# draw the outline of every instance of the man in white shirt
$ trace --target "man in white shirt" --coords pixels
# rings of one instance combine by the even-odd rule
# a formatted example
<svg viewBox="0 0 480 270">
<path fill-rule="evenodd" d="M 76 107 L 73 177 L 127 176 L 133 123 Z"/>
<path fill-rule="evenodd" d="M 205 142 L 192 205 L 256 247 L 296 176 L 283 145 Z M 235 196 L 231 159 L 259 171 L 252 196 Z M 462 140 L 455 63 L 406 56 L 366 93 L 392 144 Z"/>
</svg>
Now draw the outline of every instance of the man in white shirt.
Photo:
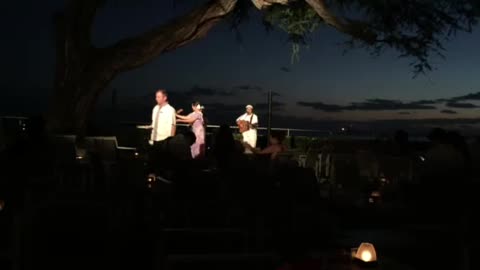
<svg viewBox="0 0 480 270">
<path fill-rule="evenodd" d="M 153 108 L 152 115 L 152 123 L 150 127 L 152 129 L 151 133 L 150 144 L 153 145 L 175 135 L 176 129 L 176 112 L 174 108 L 168 104 L 168 95 L 166 90 L 161 89 L 156 92 L 156 99 L 157 105 Z"/>
<path fill-rule="evenodd" d="M 246 131 L 242 133 L 243 139 L 244 142 L 249 144 L 250 146 L 254 148 L 256 147 L 257 137 L 258 119 L 257 115 L 253 113 L 253 106 L 251 105 L 247 105 L 246 108 L 246 113 L 237 118 L 236 122 L 238 126 L 239 122 L 240 121 L 244 121 L 248 122 L 249 129 Z"/>
<path fill-rule="evenodd" d="M 149 178 L 153 177 L 154 178 L 160 167 L 162 167 L 168 159 L 167 150 L 167 139 L 175 136 L 176 130 L 176 111 L 168 102 L 168 95 L 165 89 L 161 89 L 156 92 L 156 99 L 157 105 L 153 108 L 152 115 L 152 124 L 146 127 L 151 129 L 151 134 L 149 142 L 152 147 L 150 153 L 149 172 L 150 170 Z"/>
</svg>

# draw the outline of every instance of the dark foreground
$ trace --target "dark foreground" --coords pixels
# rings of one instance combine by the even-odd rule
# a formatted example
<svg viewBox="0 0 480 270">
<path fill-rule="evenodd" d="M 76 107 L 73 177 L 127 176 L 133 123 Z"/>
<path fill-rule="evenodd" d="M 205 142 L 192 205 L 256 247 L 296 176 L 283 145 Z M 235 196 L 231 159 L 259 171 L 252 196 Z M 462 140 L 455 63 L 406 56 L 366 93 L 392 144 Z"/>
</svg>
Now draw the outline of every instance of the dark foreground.
<svg viewBox="0 0 480 270">
<path fill-rule="evenodd" d="M 274 162 L 249 156 L 233 149 L 227 154 L 213 154 L 205 161 L 184 160 L 178 155 L 169 156 L 171 163 L 163 168 L 162 176 L 169 181 L 148 181 L 145 165 L 148 160 L 144 153 L 116 147 L 104 150 L 101 143 L 95 143 L 88 155 L 80 158 L 68 143 L 37 137 L 33 140 L 24 140 L 2 152 L 2 161 L 0 197 L 3 203 L 0 213 L 0 269 L 280 269 L 287 264 L 306 267 L 292 269 L 357 269 L 350 259 L 350 249 L 356 247 L 363 241 L 375 244 L 379 261 L 378 269 L 475 269 L 476 224 L 473 219 L 479 210 L 475 198 L 478 189 L 474 181 L 465 182 L 462 189 L 430 189 L 418 183 L 384 183 L 359 180 L 353 185 L 325 182 L 319 183 L 312 169 L 299 167 L 296 161 L 289 159 Z M 381 190 L 381 198 L 371 199 L 371 190 Z M 354 167 L 344 167 L 345 172 L 355 171 Z"/>
</svg>

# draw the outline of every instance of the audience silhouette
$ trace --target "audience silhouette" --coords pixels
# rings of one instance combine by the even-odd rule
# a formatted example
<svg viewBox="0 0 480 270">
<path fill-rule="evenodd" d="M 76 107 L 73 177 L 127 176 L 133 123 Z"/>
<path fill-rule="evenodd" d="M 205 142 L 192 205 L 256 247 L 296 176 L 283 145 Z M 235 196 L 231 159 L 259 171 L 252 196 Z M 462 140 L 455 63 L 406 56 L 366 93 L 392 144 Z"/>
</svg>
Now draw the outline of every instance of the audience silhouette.
<svg viewBox="0 0 480 270">
<path fill-rule="evenodd" d="M 43 245 L 37 241 L 48 239 L 50 234 L 56 247 L 39 252 L 46 256 L 50 251 L 64 250 L 74 244 L 67 240 L 61 241 L 70 231 L 55 231 L 65 223 L 72 231 L 85 229 L 92 233 L 84 236 L 84 241 L 96 241 L 93 236 L 101 236 L 109 226 L 118 226 L 116 233 L 146 228 L 141 240 L 127 242 L 144 245 L 153 241 L 147 236 L 161 230 L 161 226 L 211 226 L 237 227 L 248 232 L 247 240 L 259 250 L 272 249 L 280 256 L 281 265 L 279 269 L 309 269 L 320 266 L 319 262 L 308 255 L 311 249 L 330 246 L 333 236 L 343 228 L 335 228 L 333 219 L 326 218 L 330 212 L 335 212 L 338 218 L 352 219 L 345 209 L 340 210 L 349 192 L 357 192 L 344 187 L 332 180 L 328 188 L 333 190 L 331 197 L 320 199 L 320 186 L 312 168 L 304 168 L 278 163 L 279 157 L 288 152 L 283 143 L 286 134 L 274 131 L 269 139 L 269 145 L 262 150 L 254 150 L 255 155 L 244 155 L 245 146 L 235 137 L 229 125 L 221 125 L 214 135 L 211 151 L 203 161 L 192 160 L 190 147 L 195 141 L 195 136 L 191 131 L 181 132 L 167 140 L 158 158 L 153 160 L 137 158 L 121 164 L 129 168 L 115 168 L 125 172 L 139 164 L 140 168 L 134 178 L 141 186 L 107 192 L 96 190 L 97 194 L 68 193 L 58 189 L 52 174 L 55 156 L 53 141 L 45 132 L 43 119 L 39 116 L 30 119 L 26 130 L 13 136 L 3 131 L 3 146 L 0 150 L 4 167 L 1 172 L 0 189 L 0 199 L 8 202 L 19 215 L 33 212 L 33 204 L 24 205 L 27 197 L 47 207 L 32 218 L 39 227 L 35 231 L 38 235 L 44 228 L 48 235 L 31 240 L 38 249 Z M 478 166 L 480 158 L 480 139 L 469 145 L 466 139 L 458 132 L 435 128 L 428 135 L 429 142 L 426 150 L 412 143 L 407 132 L 399 129 L 390 141 L 378 141 L 374 144 L 360 143 L 345 147 L 350 153 L 339 153 L 335 140 L 321 141 L 319 146 L 308 150 L 331 155 L 332 168 L 337 168 L 336 176 L 347 173 L 338 168 L 361 170 L 359 158 L 367 164 L 380 160 L 385 156 L 406 159 L 416 164 L 417 182 L 408 183 L 416 195 L 411 210 L 417 213 L 416 217 L 431 222 L 443 222 L 460 232 L 460 222 L 469 212 L 475 211 L 471 199 L 473 179 L 478 181 Z M 85 204 L 75 206 L 76 219 L 62 209 L 55 218 L 53 214 L 61 203 L 60 198 L 71 201 L 78 200 Z M 89 162 L 93 162 L 95 182 L 107 177 L 101 157 L 93 155 Z M 147 173 L 145 163 L 156 170 L 156 175 L 169 181 L 155 187 L 144 177 Z M 104 210 L 117 219 L 115 225 L 108 225 L 100 212 L 108 203 L 112 209 Z M 87 148 L 86 137 L 77 137 L 75 144 L 79 149 Z M 93 217 L 97 219 L 102 228 L 94 229 Z M 48 264 L 38 256 L 30 254 L 42 265 Z M 144 248 L 134 256 L 148 256 L 143 253 L 148 248 Z M 48 200 L 55 201 L 55 207 L 48 208 Z M 79 259 L 83 251 L 77 250 L 78 254 L 71 256 Z M 81 242 L 82 237 L 74 237 L 70 240 Z M 49 222 L 59 222 L 48 230 Z M 369 172 L 370 178 L 383 177 Z M 340 159 L 349 157 L 351 165 Z M 360 218 L 361 222 L 368 222 L 368 218 Z M 36 194 L 25 195 L 29 190 Z M 115 177 L 127 177 L 117 173 Z M 73 220 L 68 223 L 63 218 Z"/>
</svg>

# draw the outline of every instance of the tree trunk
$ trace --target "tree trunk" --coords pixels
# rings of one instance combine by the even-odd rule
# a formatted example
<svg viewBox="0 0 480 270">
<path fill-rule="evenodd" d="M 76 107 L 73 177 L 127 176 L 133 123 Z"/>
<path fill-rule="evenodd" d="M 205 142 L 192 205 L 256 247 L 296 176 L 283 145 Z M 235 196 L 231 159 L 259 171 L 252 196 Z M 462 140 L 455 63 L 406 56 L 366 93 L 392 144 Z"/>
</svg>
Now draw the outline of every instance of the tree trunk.
<svg viewBox="0 0 480 270">
<path fill-rule="evenodd" d="M 96 66 L 95 70 L 104 70 L 97 73 L 99 74 L 77 74 L 66 77 L 65 84 L 55 88 L 51 101 L 50 108 L 48 115 L 48 130 L 56 133 L 71 134 L 84 134 L 89 120 L 93 113 L 98 97 L 101 93 L 108 85 L 116 73 L 112 70 L 106 70 L 101 64 L 91 64 Z"/>
<path fill-rule="evenodd" d="M 47 130 L 52 133 L 84 134 L 89 118 L 92 114 L 98 97 L 118 73 L 142 66 L 161 54 L 189 44 L 203 37 L 217 24 L 232 12 L 238 0 L 212 0 L 184 15 L 133 38 L 124 39 L 107 48 L 96 48 L 91 44 L 90 37 L 91 28 L 96 11 L 104 0 L 71 0 L 64 11 L 54 16 L 56 38 L 56 70 L 53 95 L 47 117 Z"/>
<path fill-rule="evenodd" d="M 65 22 L 61 14 L 57 19 L 57 50 L 56 73 L 54 85 L 54 90 L 47 118 L 47 128 L 50 132 L 67 134 L 83 134 L 88 124 L 88 120 L 94 109 L 98 97 L 118 72 L 115 71 L 111 64 L 111 57 L 106 50 L 93 48 L 78 49 L 79 44 L 71 44 L 68 38 L 69 33 L 65 31 Z"/>
</svg>

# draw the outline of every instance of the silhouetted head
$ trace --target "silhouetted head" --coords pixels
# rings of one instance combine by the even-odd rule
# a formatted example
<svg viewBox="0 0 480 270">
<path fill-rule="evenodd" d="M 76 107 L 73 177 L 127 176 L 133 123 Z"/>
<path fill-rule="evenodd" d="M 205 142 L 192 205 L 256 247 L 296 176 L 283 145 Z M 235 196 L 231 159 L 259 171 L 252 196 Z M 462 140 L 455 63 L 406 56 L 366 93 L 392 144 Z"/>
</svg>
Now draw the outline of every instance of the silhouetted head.
<svg viewBox="0 0 480 270">
<path fill-rule="evenodd" d="M 448 131 L 446 135 L 448 142 L 449 143 L 455 146 L 462 146 L 466 143 L 465 139 L 459 132 L 453 131 Z"/>
<path fill-rule="evenodd" d="M 224 124 L 219 127 L 219 128 L 216 134 L 215 139 L 215 151 L 218 152 L 228 152 L 233 150 L 235 146 L 235 142 L 232 131 L 231 130 L 229 126 L 225 124 Z"/>
<path fill-rule="evenodd" d="M 186 131 L 183 135 L 188 146 L 189 144 L 190 146 L 194 144 L 196 140 L 196 138 L 195 134 L 191 131 Z"/>
<path fill-rule="evenodd" d="M 438 128 L 434 128 L 429 134 L 427 137 L 431 142 L 441 143 L 445 143 L 447 140 L 447 133 L 444 129 Z"/>
<path fill-rule="evenodd" d="M 217 133 L 217 137 L 224 138 L 232 138 L 233 141 L 233 134 L 229 126 L 225 124 L 221 124 L 219 128 Z"/>
<path fill-rule="evenodd" d="M 269 139 L 271 144 L 280 144 L 284 141 L 286 134 L 285 136 L 285 132 L 279 131 L 272 131 Z"/>
<path fill-rule="evenodd" d="M 409 135 L 406 131 L 402 130 L 401 130 L 396 131 L 394 138 L 396 140 L 394 141 L 400 144 L 404 144 L 408 143 L 409 139 Z"/>
<path fill-rule="evenodd" d="M 44 134 L 45 130 L 45 122 L 44 118 L 40 115 L 38 115 L 31 117 L 29 120 L 29 124 L 27 129 L 30 136 L 39 136 Z"/>
<path fill-rule="evenodd" d="M 174 136 L 164 140 L 167 145 L 167 151 L 169 155 L 173 158 L 170 160 L 167 157 L 166 165 L 170 161 L 179 160 L 181 161 L 190 160 L 192 159 L 191 150 L 191 145 L 195 142 L 196 138 L 193 132 L 189 131 L 184 133 L 179 133 Z M 171 163 L 166 166 L 177 166 L 178 164 Z"/>
</svg>

